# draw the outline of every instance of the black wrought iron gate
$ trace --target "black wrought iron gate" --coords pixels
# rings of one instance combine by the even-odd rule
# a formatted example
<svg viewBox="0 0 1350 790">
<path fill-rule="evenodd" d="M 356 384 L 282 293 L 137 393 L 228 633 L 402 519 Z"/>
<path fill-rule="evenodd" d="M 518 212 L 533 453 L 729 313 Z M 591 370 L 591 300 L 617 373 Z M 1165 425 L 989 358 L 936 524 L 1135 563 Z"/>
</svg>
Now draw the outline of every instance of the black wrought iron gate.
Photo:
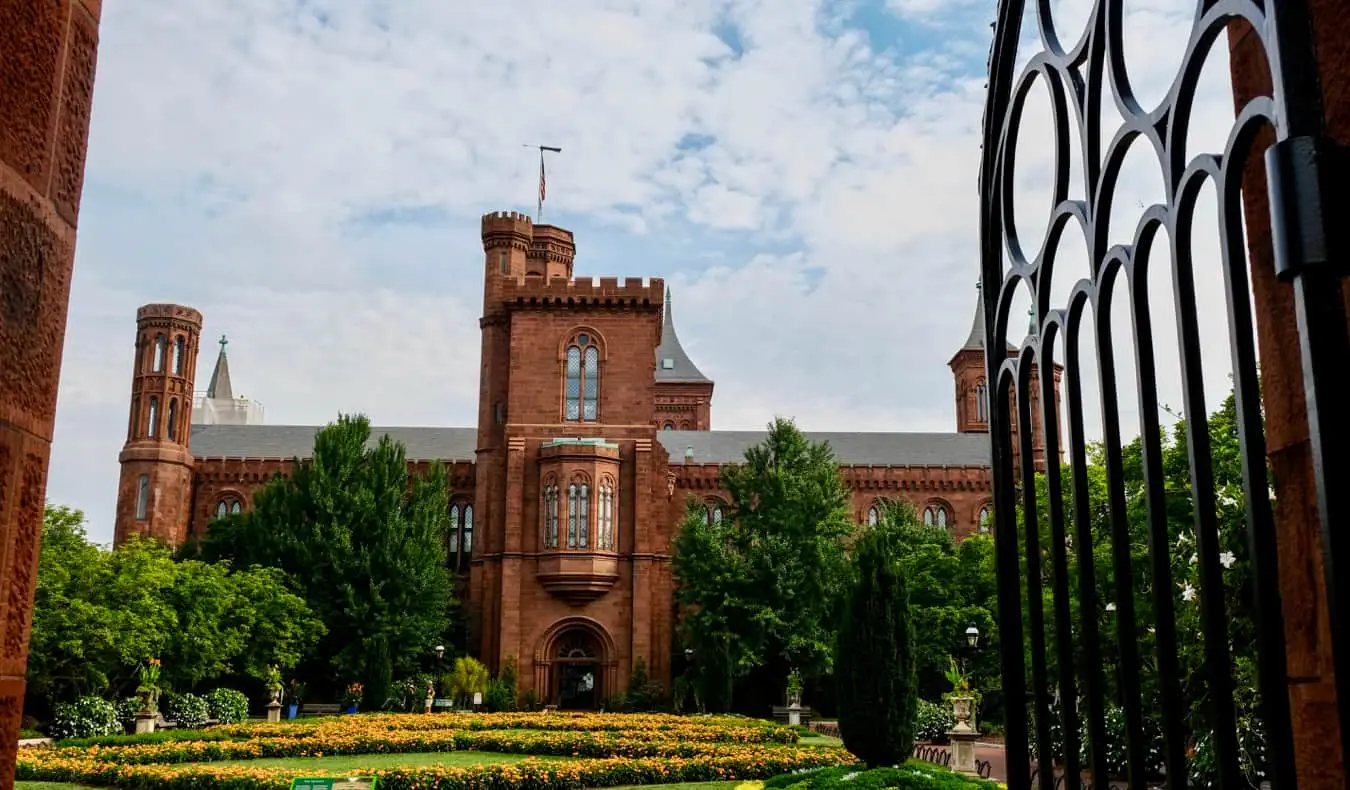
<svg viewBox="0 0 1350 790">
<path fill-rule="evenodd" d="M 1034 334 L 1005 360 L 991 354 L 987 362 L 995 403 L 990 417 L 996 516 L 996 539 L 1009 788 L 1107 787 L 1110 780 L 1185 788 L 1195 749 L 1203 748 L 1221 788 L 1247 787 L 1253 756 L 1240 744 L 1230 646 L 1204 390 L 1190 238 L 1197 194 L 1207 181 L 1216 188 L 1243 483 L 1260 726 L 1266 735 L 1258 773 L 1278 789 L 1295 787 L 1284 636 L 1252 314 L 1240 201 L 1244 166 L 1251 156 L 1266 156 L 1277 273 L 1295 292 L 1333 633 L 1342 738 L 1350 737 L 1350 613 L 1335 571 L 1346 566 L 1350 505 L 1327 486 L 1350 481 L 1346 398 L 1333 389 L 1334 369 L 1349 362 L 1337 265 L 1345 264 L 1333 207 L 1341 181 L 1328 174 L 1339 155 L 1323 138 L 1323 113 L 1307 5 L 1303 0 L 1198 0 L 1189 41 L 1171 90 L 1158 108 L 1141 109 L 1125 76 L 1121 0 L 1097 0 L 1083 35 L 1075 44 L 1057 39 L 1049 0 L 1033 0 L 1037 30 L 1022 30 L 1026 0 L 1000 0 L 990 61 L 980 184 L 986 349 L 1008 348 L 1015 292 L 1031 294 Z M 1170 243 L 1177 325 L 1157 329 L 1177 332 L 1190 471 L 1188 494 L 1199 575 L 1200 633 L 1178 633 L 1164 474 L 1152 320 L 1145 299 L 1136 304 L 1154 242 L 1163 237 Z M 1254 100 L 1238 110 L 1225 150 L 1186 158 L 1187 129 L 1201 66 L 1233 20 L 1247 20 L 1265 48 L 1275 95 Z M 1053 204 L 1041 249 L 1030 256 L 1010 225 L 1016 146 L 1027 95 L 1038 80 L 1051 95 L 1055 140 Z M 1110 322 L 1083 319 L 1107 313 L 1112 297 L 1128 300 L 1134 329 L 1145 547 L 1131 546 L 1120 417 L 1115 402 L 1114 348 Z M 1137 141 L 1153 148 L 1165 187 L 1165 202 L 1143 209 L 1133 243 L 1107 247 L 1105 230 L 1124 153 Z M 1097 355 L 1106 487 L 1104 529 L 1092 526 L 1079 344 Z M 1065 304 L 1048 304 L 1055 245 L 1072 222 L 1088 241 L 1091 276 L 1077 283 Z M 1182 704 L 1179 650 L 1202 639 L 1208 739 L 1199 746 Z M 1049 392 L 1055 361 L 1064 365 L 1063 438 L 1053 396 L 1038 398 L 1048 468 L 1038 496 L 1032 454 L 1013 451 L 1031 444 L 1033 388 Z M 1086 196 L 1069 199 L 1069 135 L 1080 139 Z M 1125 119 L 1103 146 L 1099 109 L 1113 100 Z M 1015 75 L 1018 45 L 1034 33 L 1040 51 Z M 1114 646 L 1104 640 L 1105 597 L 1113 603 Z M 1272 129 L 1275 142 L 1267 151 L 1254 150 L 1259 131 Z M 1105 566 L 1113 580 L 1108 595 L 1100 595 L 1097 575 Z M 1109 561 L 1094 560 L 1094 541 L 1110 544 Z M 1067 449 L 1067 473 L 1052 463 Z M 1108 738 L 1108 715 L 1123 738 Z M 1057 341 L 1062 343 L 1064 360 L 1053 360 Z M 1115 671 L 1100 669 L 1114 653 Z"/>
</svg>

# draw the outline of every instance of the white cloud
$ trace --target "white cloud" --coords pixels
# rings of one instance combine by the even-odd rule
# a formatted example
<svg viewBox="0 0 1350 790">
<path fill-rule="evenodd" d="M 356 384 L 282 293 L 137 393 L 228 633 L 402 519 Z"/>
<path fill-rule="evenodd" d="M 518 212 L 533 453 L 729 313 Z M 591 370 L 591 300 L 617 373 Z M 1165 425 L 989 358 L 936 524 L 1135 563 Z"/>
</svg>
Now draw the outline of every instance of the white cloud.
<svg viewBox="0 0 1350 790">
<path fill-rule="evenodd" d="M 899 40 L 840 24 L 849 9 L 819 0 L 590 0 L 564 4 L 525 0 L 510 6 L 436 1 L 189 2 L 123 4 L 105 14 L 81 234 L 50 496 L 89 511 L 95 536 L 110 538 L 119 448 L 124 439 L 135 306 L 150 301 L 180 301 L 203 310 L 209 337 L 228 332 L 235 387 L 266 404 L 269 423 L 320 423 L 342 410 L 362 410 L 383 424 L 474 424 L 481 266 L 476 235 L 477 214 L 506 207 L 533 210 L 538 163 L 524 143 L 562 146 L 549 163 L 549 219 L 578 229 L 578 274 L 667 275 L 674 284 L 682 339 L 699 365 L 718 382 L 713 421 L 719 428 L 755 428 L 780 413 L 818 430 L 949 430 L 954 422 L 948 359 L 970 329 L 978 253 L 977 178 L 989 4 L 892 0 L 890 25 L 922 18 Z M 1173 64 L 1142 54 L 1188 24 L 1190 17 L 1157 0 L 1128 19 L 1132 62 L 1148 65 L 1134 80 L 1160 96 Z M 1227 104 L 1210 89 L 1202 116 Z M 1047 126 L 1029 133 L 1044 159 Z M 213 355 L 207 346 L 197 378 L 204 385 Z M 1032 179 L 1018 188 L 1025 195 L 1045 186 Z M 421 221 L 381 223 L 401 214 Z"/>
</svg>

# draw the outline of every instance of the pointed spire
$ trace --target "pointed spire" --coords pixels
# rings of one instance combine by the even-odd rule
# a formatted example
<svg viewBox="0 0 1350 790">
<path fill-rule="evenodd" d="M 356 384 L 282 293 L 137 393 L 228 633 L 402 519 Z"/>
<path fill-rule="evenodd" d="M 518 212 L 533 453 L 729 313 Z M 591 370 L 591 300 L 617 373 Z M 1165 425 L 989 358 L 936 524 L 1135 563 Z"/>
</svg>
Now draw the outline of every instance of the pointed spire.
<svg viewBox="0 0 1350 790">
<path fill-rule="evenodd" d="M 663 308 L 663 322 L 660 343 L 656 350 L 657 362 L 656 381 L 693 382 L 710 382 L 692 361 L 680 344 L 673 322 L 673 312 L 669 286 L 667 286 L 666 299 Z"/>
<path fill-rule="evenodd" d="M 967 339 L 961 349 L 962 351 L 969 350 L 983 350 L 985 339 L 985 330 L 984 309 L 982 293 L 982 281 L 977 281 L 976 285 L 977 295 L 977 303 L 971 329 Z"/>
<path fill-rule="evenodd" d="M 217 400 L 234 400 L 233 396 L 226 351 L 228 340 L 226 336 L 222 335 L 219 341 L 220 349 L 216 363 L 206 393 L 207 398 Z"/>
</svg>

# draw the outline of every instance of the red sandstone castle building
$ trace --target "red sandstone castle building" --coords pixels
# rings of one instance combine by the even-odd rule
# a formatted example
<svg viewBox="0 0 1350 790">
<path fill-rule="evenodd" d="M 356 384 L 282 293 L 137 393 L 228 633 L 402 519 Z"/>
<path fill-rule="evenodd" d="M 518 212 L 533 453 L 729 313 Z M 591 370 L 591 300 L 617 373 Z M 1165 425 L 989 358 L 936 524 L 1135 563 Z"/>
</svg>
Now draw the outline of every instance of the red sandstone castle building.
<svg viewBox="0 0 1350 790">
<path fill-rule="evenodd" d="M 481 219 L 485 258 L 479 407 L 476 427 L 376 428 L 404 444 L 413 467 L 445 463 L 451 491 L 448 561 L 466 582 L 472 651 L 494 670 L 514 656 L 523 687 L 556 704 L 584 708 L 623 688 L 638 659 L 669 689 L 675 620 L 670 559 L 672 540 L 691 497 L 703 503 L 709 519 L 720 519 L 727 501 L 720 487 L 720 466 L 738 463 L 763 432 L 711 431 L 713 384 L 690 359 L 677 338 L 669 297 L 660 279 L 575 279 L 573 233 L 514 213 L 490 213 Z M 138 309 L 128 437 L 123 450 L 114 539 L 147 534 L 175 546 L 204 531 L 214 516 L 246 510 L 257 487 L 311 453 L 316 427 L 263 425 L 261 406 L 233 394 L 224 339 L 207 390 L 197 395 L 194 385 L 203 319 L 198 310 L 159 303 Z M 957 425 L 954 433 L 809 433 L 811 439 L 828 441 L 840 462 L 858 523 L 875 523 L 886 499 L 907 500 L 932 524 L 949 528 L 957 538 L 989 529 L 992 514 L 982 312 L 977 308 L 970 335 L 949 362 L 955 378 Z M 1037 468 L 1045 466 L 1041 431 L 1033 419 L 1033 451 Z"/>
</svg>

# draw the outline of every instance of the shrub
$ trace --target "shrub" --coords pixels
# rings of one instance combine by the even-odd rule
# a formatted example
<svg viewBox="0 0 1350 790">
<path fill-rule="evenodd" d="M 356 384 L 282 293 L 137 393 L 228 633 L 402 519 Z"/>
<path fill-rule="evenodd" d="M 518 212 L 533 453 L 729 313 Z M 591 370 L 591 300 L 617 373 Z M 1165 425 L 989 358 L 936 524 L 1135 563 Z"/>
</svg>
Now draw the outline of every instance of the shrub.
<svg viewBox="0 0 1350 790">
<path fill-rule="evenodd" d="M 201 728 L 210 719 L 207 701 L 198 695 L 188 693 L 166 695 L 162 705 L 165 718 L 174 722 L 177 727 L 189 729 Z"/>
<path fill-rule="evenodd" d="M 853 561 L 857 580 L 849 594 L 847 608 L 838 633 L 836 667 L 840 730 L 846 748 L 870 766 L 897 765 L 908 758 L 913 749 L 917 704 L 913 625 L 908 614 L 908 593 L 901 565 L 897 560 L 897 530 L 884 526 L 867 532 L 858 543 Z"/>
<path fill-rule="evenodd" d="M 655 710 L 664 694 L 664 689 L 660 683 L 649 678 L 646 663 L 642 657 L 638 657 L 635 663 L 633 672 L 630 678 L 627 692 L 625 710 L 639 712 L 649 712 Z"/>
<path fill-rule="evenodd" d="M 117 706 L 111 702 L 98 697 L 79 697 L 74 703 L 59 703 L 55 706 L 49 732 L 54 739 L 77 738 L 114 735 L 124 731 L 118 717 Z"/>
<path fill-rule="evenodd" d="M 915 733 L 916 739 L 937 742 L 946 742 L 947 734 L 955 725 L 956 721 L 951 706 L 920 699 L 917 703 L 917 709 Z"/>
<path fill-rule="evenodd" d="M 118 700 L 116 704 L 117 717 L 122 726 L 124 731 L 129 732 L 133 731 L 138 713 L 141 707 L 141 703 L 138 697 L 129 697 Z"/>
<path fill-rule="evenodd" d="M 236 690 L 225 688 L 217 688 L 208 693 L 205 698 L 209 718 L 216 720 L 219 724 L 229 724 L 241 722 L 247 719 L 249 710 L 249 703 L 246 695 Z"/>
</svg>

